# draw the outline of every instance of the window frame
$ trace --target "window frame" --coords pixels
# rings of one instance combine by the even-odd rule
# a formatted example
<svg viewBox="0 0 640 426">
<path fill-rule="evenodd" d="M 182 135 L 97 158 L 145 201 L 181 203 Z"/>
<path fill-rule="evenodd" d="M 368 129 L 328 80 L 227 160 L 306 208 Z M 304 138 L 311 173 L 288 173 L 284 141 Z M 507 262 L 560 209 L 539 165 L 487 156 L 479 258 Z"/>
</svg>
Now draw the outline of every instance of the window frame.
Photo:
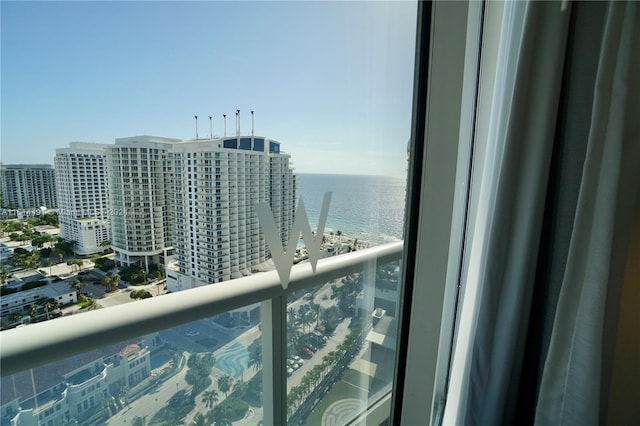
<svg viewBox="0 0 640 426">
<path fill-rule="evenodd" d="M 468 214 L 478 90 L 482 25 L 485 2 L 420 2 L 418 8 L 418 23 L 411 141 L 403 271 L 403 292 L 400 299 L 399 344 L 397 353 L 391 421 L 394 425 L 407 424 L 440 424 L 444 410 L 451 361 L 467 224 L 471 219 Z"/>
</svg>

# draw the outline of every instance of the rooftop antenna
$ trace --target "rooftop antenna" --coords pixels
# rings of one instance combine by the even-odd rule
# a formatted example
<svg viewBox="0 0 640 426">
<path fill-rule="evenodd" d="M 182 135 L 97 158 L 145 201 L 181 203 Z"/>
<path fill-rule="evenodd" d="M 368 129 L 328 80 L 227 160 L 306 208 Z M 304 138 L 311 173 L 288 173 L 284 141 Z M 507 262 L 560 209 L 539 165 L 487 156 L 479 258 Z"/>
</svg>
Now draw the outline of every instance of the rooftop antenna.
<svg viewBox="0 0 640 426">
<path fill-rule="evenodd" d="M 254 134 L 254 112 L 255 111 L 251 110 L 251 120 L 252 124 L 251 135 L 253 138 Z"/>
<path fill-rule="evenodd" d="M 240 127 L 240 110 L 238 109 L 236 109 L 236 130 L 237 136 L 240 136 L 241 132 Z"/>
<path fill-rule="evenodd" d="M 194 115 L 195 120 L 196 136 L 196 140 L 198 140 L 198 122 L 197 124 L 198 116 L 196 115 Z"/>
<path fill-rule="evenodd" d="M 226 138 L 227 134 L 226 119 L 226 114 L 223 114 L 224 124 L 224 135 Z"/>
<path fill-rule="evenodd" d="M 210 139 L 213 139 L 212 128 L 212 116 L 209 116 L 210 126 Z"/>
</svg>

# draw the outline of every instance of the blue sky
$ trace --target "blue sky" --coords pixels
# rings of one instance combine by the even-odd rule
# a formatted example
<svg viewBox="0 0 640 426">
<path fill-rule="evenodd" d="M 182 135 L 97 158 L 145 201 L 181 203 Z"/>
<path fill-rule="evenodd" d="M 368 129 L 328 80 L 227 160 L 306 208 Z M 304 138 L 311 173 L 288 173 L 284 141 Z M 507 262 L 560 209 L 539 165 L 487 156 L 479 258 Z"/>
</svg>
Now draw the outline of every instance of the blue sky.
<svg viewBox="0 0 640 426">
<path fill-rule="evenodd" d="M 250 110 L 255 110 L 255 133 L 280 141 L 300 173 L 329 173 L 405 175 L 410 124 L 414 58 L 416 6 L 413 2 L 1 2 L 1 124 L 0 159 L 5 163 L 52 163 L 55 150 L 75 141 L 113 143 L 115 138 L 146 134 L 184 139 L 195 138 L 194 114 L 199 116 L 199 136 L 209 136 L 208 115 L 214 116 L 214 135 L 224 133 L 222 113 L 227 113 L 227 135 L 234 134 L 236 106 L 241 112 L 243 134 L 250 133 L 251 121 Z"/>
</svg>

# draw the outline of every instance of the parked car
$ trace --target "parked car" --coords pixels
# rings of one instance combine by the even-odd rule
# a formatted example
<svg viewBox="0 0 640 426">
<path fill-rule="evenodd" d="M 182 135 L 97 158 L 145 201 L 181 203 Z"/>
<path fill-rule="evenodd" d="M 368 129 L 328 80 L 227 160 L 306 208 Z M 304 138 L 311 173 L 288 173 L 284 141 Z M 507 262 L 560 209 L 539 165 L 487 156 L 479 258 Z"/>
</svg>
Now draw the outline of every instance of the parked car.
<svg viewBox="0 0 640 426">
<path fill-rule="evenodd" d="M 199 331 L 191 330 L 186 333 L 187 336 L 192 337 L 198 336 L 200 333 Z"/>
<path fill-rule="evenodd" d="M 303 347 L 302 349 L 304 353 L 308 355 L 310 357 L 314 355 L 314 352 L 312 351 L 307 347 Z"/>
</svg>

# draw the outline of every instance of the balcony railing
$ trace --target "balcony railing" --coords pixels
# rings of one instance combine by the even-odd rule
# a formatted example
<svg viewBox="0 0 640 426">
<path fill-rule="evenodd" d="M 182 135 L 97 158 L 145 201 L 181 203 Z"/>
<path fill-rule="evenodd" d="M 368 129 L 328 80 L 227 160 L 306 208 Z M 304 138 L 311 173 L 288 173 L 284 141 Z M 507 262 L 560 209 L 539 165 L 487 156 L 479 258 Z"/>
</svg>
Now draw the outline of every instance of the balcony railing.
<svg viewBox="0 0 640 426">
<path fill-rule="evenodd" d="M 287 295 L 321 285 L 336 279 L 364 271 L 365 276 L 379 266 L 401 259 L 403 243 L 397 242 L 320 260 L 314 274 L 308 262 L 293 266 L 288 286 L 284 291 L 277 271 L 265 272 L 234 280 L 138 301 L 134 305 L 126 304 L 65 317 L 4 331 L 0 335 L 0 361 L 2 377 L 17 373 L 106 346 L 203 319 L 262 301 L 262 357 L 264 400 L 263 419 L 265 424 L 285 424 L 292 408 L 287 402 Z M 304 409 L 306 403 L 304 397 L 296 403 L 297 409 Z M 358 339 L 363 340 L 370 324 L 360 334 Z M 344 369 L 346 364 L 336 361 L 338 367 Z M 321 388 L 323 380 L 315 385 Z"/>
</svg>

